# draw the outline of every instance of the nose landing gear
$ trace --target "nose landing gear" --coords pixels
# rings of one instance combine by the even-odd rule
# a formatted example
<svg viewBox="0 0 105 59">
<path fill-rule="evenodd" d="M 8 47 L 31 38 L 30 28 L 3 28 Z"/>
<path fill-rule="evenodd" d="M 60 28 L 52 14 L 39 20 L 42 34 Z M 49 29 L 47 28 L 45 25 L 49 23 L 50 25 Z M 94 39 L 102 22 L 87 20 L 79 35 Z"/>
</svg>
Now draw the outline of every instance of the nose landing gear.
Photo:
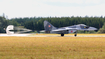
<svg viewBox="0 0 105 59">
<path fill-rule="evenodd" d="M 74 36 L 76 37 L 77 36 L 77 32 L 76 31 Z"/>
<path fill-rule="evenodd" d="M 78 34 L 73 35 L 76 37 L 77 35 Z"/>
</svg>

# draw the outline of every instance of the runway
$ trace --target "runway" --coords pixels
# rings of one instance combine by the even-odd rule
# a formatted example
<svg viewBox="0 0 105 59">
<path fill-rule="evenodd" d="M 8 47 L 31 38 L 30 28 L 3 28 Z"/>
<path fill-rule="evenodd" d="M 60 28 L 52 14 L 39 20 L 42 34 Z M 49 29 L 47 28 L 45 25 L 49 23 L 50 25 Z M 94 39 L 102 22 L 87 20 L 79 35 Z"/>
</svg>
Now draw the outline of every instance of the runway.
<svg viewBox="0 0 105 59">
<path fill-rule="evenodd" d="M 0 37 L 7 36 L 19 36 L 17 37 L 21 36 L 19 37 L 31 35 L 29 34 L 9 34 L 11 35 L 5 34 L 0 34 Z"/>
<path fill-rule="evenodd" d="M 10 36 L 19 37 L 61 37 L 61 35 L 59 34 L 13 34 L 9 35 L 5 34 L 0 34 L 0 37 L 4 37 L 4 36 L 6 37 Z M 77 34 L 76 38 L 77 37 L 105 37 L 105 34 Z M 65 34 L 64 38 L 65 37 L 75 37 L 74 34 Z"/>
<path fill-rule="evenodd" d="M 86 34 L 82 35 L 84 34 L 80 35 L 80 34 L 76 36 L 77 37 L 105 37 L 105 35 L 86 35 L 88 34 L 84 35 Z M 60 35 L 33 35 L 30 37 L 61 37 Z M 76 37 L 74 35 L 73 34 L 71 35 L 66 35 L 62 37 L 74 37 Z"/>
</svg>

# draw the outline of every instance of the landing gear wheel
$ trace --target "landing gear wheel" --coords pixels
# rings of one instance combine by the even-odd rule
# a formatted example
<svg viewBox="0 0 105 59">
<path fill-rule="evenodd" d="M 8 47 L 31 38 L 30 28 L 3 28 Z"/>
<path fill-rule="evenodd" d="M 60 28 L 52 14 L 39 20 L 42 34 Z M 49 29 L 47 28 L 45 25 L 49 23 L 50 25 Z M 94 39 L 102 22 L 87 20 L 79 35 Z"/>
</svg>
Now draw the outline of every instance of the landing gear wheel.
<svg viewBox="0 0 105 59">
<path fill-rule="evenodd" d="M 76 37 L 77 35 L 78 34 L 73 35 Z"/>
<path fill-rule="evenodd" d="M 77 35 L 77 31 L 76 31 L 74 36 L 76 37 Z"/>
<path fill-rule="evenodd" d="M 64 36 L 63 32 L 61 35 L 62 36 Z"/>
</svg>

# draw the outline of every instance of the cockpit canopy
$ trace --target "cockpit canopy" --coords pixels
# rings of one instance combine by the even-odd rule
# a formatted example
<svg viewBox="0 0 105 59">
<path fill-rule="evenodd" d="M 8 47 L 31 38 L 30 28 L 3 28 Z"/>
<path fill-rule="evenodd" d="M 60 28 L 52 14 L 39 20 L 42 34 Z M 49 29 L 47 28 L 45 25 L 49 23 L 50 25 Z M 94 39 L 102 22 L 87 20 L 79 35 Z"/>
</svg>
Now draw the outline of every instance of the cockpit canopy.
<svg viewBox="0 0 105 59">
<path fill-rule="evenodd" d="M 87 26 L 84 24 L 77 24 L 81 26 Z"/>
<path fill-rule="evenodd" d="M 83 24 L 79 24 L 82 30 L 83 29 L 88 29 L 90 27 Z"/>
</svg>

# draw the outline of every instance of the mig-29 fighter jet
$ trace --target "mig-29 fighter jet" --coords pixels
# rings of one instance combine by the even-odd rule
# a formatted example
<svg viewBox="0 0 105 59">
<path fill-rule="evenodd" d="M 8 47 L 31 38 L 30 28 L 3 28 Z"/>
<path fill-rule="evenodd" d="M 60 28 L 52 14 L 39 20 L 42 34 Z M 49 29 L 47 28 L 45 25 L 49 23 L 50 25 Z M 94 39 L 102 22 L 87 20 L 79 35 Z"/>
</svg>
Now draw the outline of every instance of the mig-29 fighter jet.
<svg viewBox="0 0 105 59">
<path fill-rule="evenodd" d="M 63 27 L 59 28 L 55 27 L 47 21 L 45 19 L 44 24 L 45 33 L 52 33 L 61 34 L 61 36 L 64 36 L 64 34 L 75 33 L 74 37 L 75 36 L 77 36 L 77 31 L 80 30 L 88 31 L 92 30 L 96 30 L 98 29 L 94 27 L 90 27 L 83 24 L 80 24 L 71 26 Z"/>
</svg>

